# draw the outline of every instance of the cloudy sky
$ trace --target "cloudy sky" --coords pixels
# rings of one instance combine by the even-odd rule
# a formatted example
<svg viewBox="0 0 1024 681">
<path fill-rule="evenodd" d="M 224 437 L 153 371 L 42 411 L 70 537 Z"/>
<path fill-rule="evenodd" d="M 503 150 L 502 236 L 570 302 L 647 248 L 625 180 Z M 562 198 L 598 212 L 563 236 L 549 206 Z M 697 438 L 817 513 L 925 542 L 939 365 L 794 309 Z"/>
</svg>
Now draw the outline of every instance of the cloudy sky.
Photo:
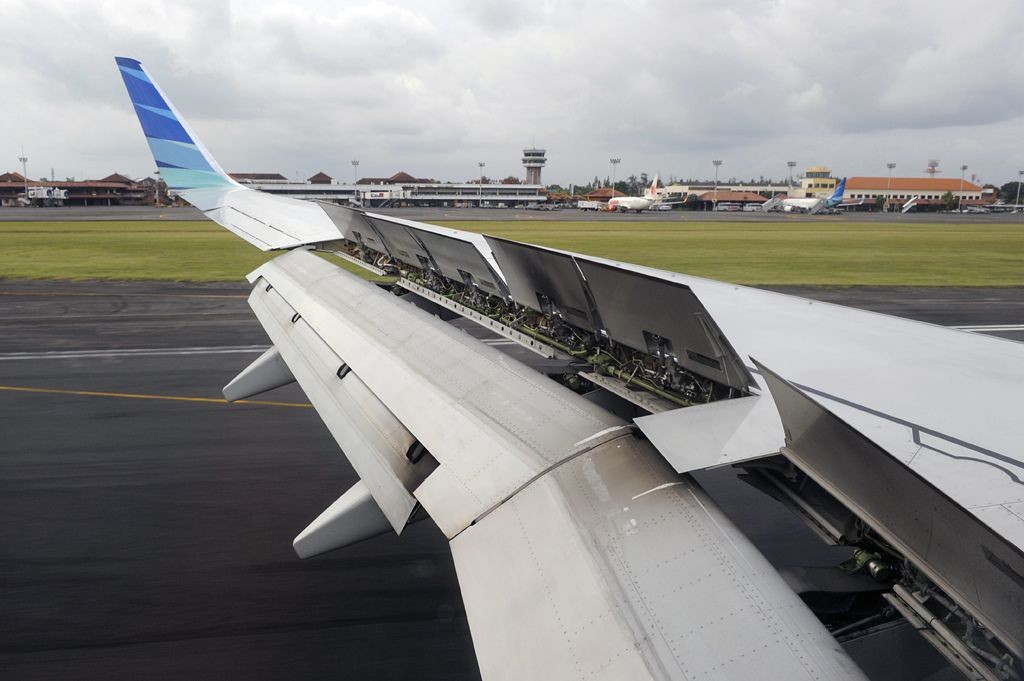
<svg viewBox="0 0 1024 681">
<path fill-rule="evenodd" d="M 713 158 L 723 159 L 722 178 L 785 177 L 787 159 L 803 167 L 822 162 L 841 175 L 886 174 L 885 162 L 897 162 L 897 174 L 920 175 L 929 158 L 940 159 L 947 176 L 958 176 L 961 163 L 982 181 L 1002 184 L 1024 168 L 1023 2 L 1011 0 L 971 3 L 928 0 L 833 2 L 814 0 L 653 0 L 648 2 L 460 0 L 429 2 L 239 2 L 0 1 L 0 171 L 17 168 L 22 145 L 30 161 L 30 176 L 99 177 L 114 171 L 141 177 L 155 169 L 113 62 L 115 54 L 139 58 L 226 169 L 306 177 L 321 169 L 340 179 L 351 178 L 351 159 L 360 159 L 360 176 L 387 176 L 399 170 L 446 181 L 474 178 L 482 160 L 489 176 L 522 175 L 521 149 L 536 144 L 549 150 L 545 181 L 566 184 L 609 175 L 609 156 L 622 157 L 618 177 L 644 172 L 681 177 L 711 177 Z"/>
</svg>

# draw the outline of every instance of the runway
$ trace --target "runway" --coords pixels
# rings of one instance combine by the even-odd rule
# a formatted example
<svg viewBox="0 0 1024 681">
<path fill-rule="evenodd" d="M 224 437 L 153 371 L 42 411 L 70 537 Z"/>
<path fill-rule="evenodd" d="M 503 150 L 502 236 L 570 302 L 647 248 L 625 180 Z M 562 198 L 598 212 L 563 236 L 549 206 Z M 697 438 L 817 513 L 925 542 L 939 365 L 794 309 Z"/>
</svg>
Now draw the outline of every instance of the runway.
<svg viewBox="0 0 1024 681">
<path fill-rule="evenodd" d="M 815 215 L 783 213 L 683 211 L 650 211 L 642 213 L 614 213 L 569 209 L 547 210 L 505 209 L 472 207 L 456 208 L 437 207 L 377 208 L 370 207 L 367 211 L 410 220 L 434 222 L 481 221 L 534 221 L 689 222 L 846 222 L 866 224 L 883 222 L 887 223 L 998 224 L 1024 224 L 1024 216 L 1010 213 L 967 214 L 934 212 L 901 214 L 897 213 L 851 212 L 834 215 Z M 28 208 L 14 207 L 0 208 L 0 221 L 48 222 L 53 221 L 109 221 L 130 220 L 135 221 L 202 220 L 206 218 L 200 211 L 190 206 L 176 207 L 123 206 L 69 206 L 45 208 Z"/>
<path fill-rule="evenodd" d="M 172 206 L 164 207 L 142 206 L 63 206 L 61 207 L 7 207 L 0 209 L 0 222 L 7 221 L 42 222 L 65 221 L 117 221 L 128 220 L 133 221 L 202 220 L 206 219 L 201 211 L 191 206 Z"/>
<path fill-rule="evenodd" d="M 233 679 L 476 679 L 478 671 L 451 559 L 444 537 L 429 520 L 409 527 L 401 537 L 386 535 L 310 561 L 299 561 L 290 548 L 291 539 L 356 479 L 321 422 L 295 385 L 270 392 L 248 404 L 226 405 L 218 390 L 269 343 L 246 304 L 246 285 L 0 281 L 0 305 L 5 333 L 0 336 L 0 593 L 4 626 L 0 644 L 0 669 L 15 679 L 206 678 Z M 1024 341 L 1024 302 L 1019 289 L 854 289 L 798 289 L 801 294 L 947 325 L 970 326 Z M 730 471 L 701 476 L 702 481 L 770 559 L 779 562 L 808 531 L 779 507 L 749 510 L 753 491 L 733 488 Z M 834 550 L 817 543 L 803 564 L 832 562 Z"/>
<path fill-rule="evenodd" d="M 475 679 L 479 676 L 446 541 L 430 521 L 415 524 L 400 537 L 385 536 L 332 555 L 300 562 L 291 550 L 291 539 L 356 479 L 301 391 L 291 385 L 263 397 L 278 404 L 225 405 L 218 390 L 268 342 L 245 303 L 246 287 L 132 284 L 2 283 L 0 308 L 6 321 L 0 345 L 0 386 L 28 388 L 17 392 L 0 388 L 0 519 L 0 596 L 4 623 L 0 646 L 0 669 L 11 679 L 209 678 L 236 679 L 423 678 Z"/>
</svg>

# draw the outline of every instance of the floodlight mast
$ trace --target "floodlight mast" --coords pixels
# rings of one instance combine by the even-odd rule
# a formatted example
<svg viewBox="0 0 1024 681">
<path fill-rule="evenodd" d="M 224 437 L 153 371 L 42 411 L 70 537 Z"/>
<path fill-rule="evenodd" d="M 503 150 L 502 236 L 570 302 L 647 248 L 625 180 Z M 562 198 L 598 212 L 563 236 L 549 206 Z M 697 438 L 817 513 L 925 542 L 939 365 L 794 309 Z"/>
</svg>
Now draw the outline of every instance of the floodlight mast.
<svg viewBox="0 0 1024 681">
<path fill-rule="evenodd" d="M 964 186 L 965 173 L 968 168 L 968 164 L 963 164 L 961 167 L 961 178 L 959 194 L 958 201 L 958 212 L 962 212 L 962 206 Z"/>
<path fill-rule="evenodd" d="M 612 177 L 611 190 L 609 196 L 609 202 L 614 198 L 615 188 L 615 183 L 616 171 L 617 165 L 621 162 L 621 158 L 610 158 L 609 160 L 612 166 Z"/>
<path fill-rule="evenodd" d="M 483 207 L 482 190 L 484 176 L 484 172 L 485 162 L 477 162 L 480 170 L 480 178 L 478 190 L 478 201 L 481 208 Z"/>
<path fill-rule="evenodd" d="M 718 193 L 719 167 L 723 164 L 722 160 L 713 160 L 712 162 L 715 168 L 715 178 L 713 200 L 713 211 L 717 211 Z"/>
<path fill-rule="evenodd" d="M 26 204 L 29 200 L 28 195 L 28 185 L 27 164 L 28 158 L 25 156 L 23 146 L 21 156 L 18 157 L 19 162 L 22 164 L 23 170 L 24 189 Z"/>
<path fill-rule="evenodd" d="M 886 164 L 888 169 L 888 178 L 887 185 L 886 198 L 884 208 L 884 212 L 889 212 L 890 208 L 892 172 L 896 165 L 893 161 Z"/>
</svg>

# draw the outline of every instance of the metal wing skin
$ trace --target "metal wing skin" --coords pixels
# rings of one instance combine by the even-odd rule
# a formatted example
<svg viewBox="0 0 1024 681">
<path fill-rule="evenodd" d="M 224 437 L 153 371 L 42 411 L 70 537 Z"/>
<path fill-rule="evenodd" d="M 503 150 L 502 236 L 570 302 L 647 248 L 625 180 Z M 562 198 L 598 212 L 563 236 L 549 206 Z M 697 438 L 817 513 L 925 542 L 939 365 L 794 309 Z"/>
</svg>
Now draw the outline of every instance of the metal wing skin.
<svg viewBox="0 0 1024 681">
<path fill-rule="evenodd" d="M 1017 678 L 1024 645 L 1017 604 L 1024 602 L 1024 418 L 1024 345 L 739 286 L 334 206 L 273 197 L 240 186 L 226 175 L 137 60 L 116 59 L 159 169 L 171 188 L 214 220 L 261 249 L 288 251 L 252 273 L 250 304 L 275 346 L 225 388 L 225 397 L 238 400 L 295 379 L 313 404 L 361 479 L 294 541 L 304 558 L 390 530 L 400 533 L 422 508 L 450 541 L 482 673 L 486 679 L 825 679 L 864 679 L 835 638 L 689 475 L 694 471 L 769 457 L 788 481 L 807 480 L 852 520 L 830 538 L 865 550 L 896 572 L 887 593 L 915 625 L 983 678 Z M 431 314 L 458 314 L 544 357 L 545 374 Z M 310 251 L 323 250 L 397 279 L 391 292 L 357 277 Z M 952 560 L 931 539 L 947 547 L 956 535 L 971 543 L 968 561 Z M 901 494 L 928 507 L 899 512 Z"/>
<path fill-rule="evenodd" d="M 425 477 L 410 476 L 406 487 L 449 538 L 483 675 L 489 679 L 616 679 L 763 678 L 766 667 L 780 679 L 860 679 L 860 672 L 815 617 L 690 477 L 680 477 L 634 428 L 579 395 L 410 304 L 305 251 L 296 250 L 255 271 L 251 305 L 304 389 L 362 476 L 364 463 L 346 438 L 353 421 L 334 420 L 335 402 L 350 413 L 359 412 L 366 398 L 346 390 L 346 384 L 357 379 L 430 453 Z"/>
</svg>

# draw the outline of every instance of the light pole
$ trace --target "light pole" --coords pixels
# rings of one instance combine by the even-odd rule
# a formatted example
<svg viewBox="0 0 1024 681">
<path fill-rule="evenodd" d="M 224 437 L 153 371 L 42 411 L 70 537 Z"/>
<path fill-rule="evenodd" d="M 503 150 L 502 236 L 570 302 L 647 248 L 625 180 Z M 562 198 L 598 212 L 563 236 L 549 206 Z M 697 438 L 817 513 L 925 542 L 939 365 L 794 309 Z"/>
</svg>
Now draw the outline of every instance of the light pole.
<svg viewBox="0 0 1024 681">
<path fill-rule="evenodd" d="M 959 195 L 958 200 L 958 212 L 962 211 L 963 188 L 965 175 L 965 171 L 968 169 L 968 165 L 964 164 L 961 167 L 961 178 Z"/>
<path fill-rule="evenodd" d="M 25 198 L 26 202 L 28 202 L 28 187 L 27 164 L 28 158 L 24 155 L 24 151 L 22 148 L 22 155 L 18 157 L 19 162 L 21 162 L 23 169 L 23 178 L 24 182 Z"/>
<path fill-rule="evenodd" d="M 358 191 L 357 190 L 357 171 L 360 161 L 358 160 L 352 160 L 351 164 L 353 168 L 353 184 L 352 197 L 350 200 L 351 204 L 356 204 L 357 202 Z"/>
<path fill-rule="evenodd" d="M 1020 210 L 1020 205 L 1021 183 L 1022 179 L 1024 179 L 1024 170 L 1018 170 L 1018 183 L 1016 195 L 1015 206 L 1014 210 L 1016 211 Z"/>
<path fill-rule="evenodd" d="M 888 176 L 886 198 L 884 206 L 885 213 L 889 211 L 889 204 L 891 193 L 891 186 L 892 172 L 896 165 L 893 161 L 886 164 L 888 169 Z"/>
<path fill-rule="evenodd" d="M 479 197 L 479 202 L 481 209 L 483 205 L 482 195 L 483 177 L 484 179 L 483 170 L 486 164 L 483 162 L 479 162 L 478 165 L 480 169 Z"/>
<path fill-rule="evenodd" d="M 715 168 L 715 178 L 713 200 L 713 211 L 717 210 L 718 188 L 719 167 L 722 165 L 722 160 L 713 160 L 712 162 Z"/>
<path fill-rule="evenodd" d="M 616 171 L 617 165 L 621 162 L 621 158 L 609 158 L 610 162 L 612 166 L 612 178 L 611 191 L 609 197 L 609 201 L 614 198 L 615 188 L 615 183 Z"/>
</svg>

